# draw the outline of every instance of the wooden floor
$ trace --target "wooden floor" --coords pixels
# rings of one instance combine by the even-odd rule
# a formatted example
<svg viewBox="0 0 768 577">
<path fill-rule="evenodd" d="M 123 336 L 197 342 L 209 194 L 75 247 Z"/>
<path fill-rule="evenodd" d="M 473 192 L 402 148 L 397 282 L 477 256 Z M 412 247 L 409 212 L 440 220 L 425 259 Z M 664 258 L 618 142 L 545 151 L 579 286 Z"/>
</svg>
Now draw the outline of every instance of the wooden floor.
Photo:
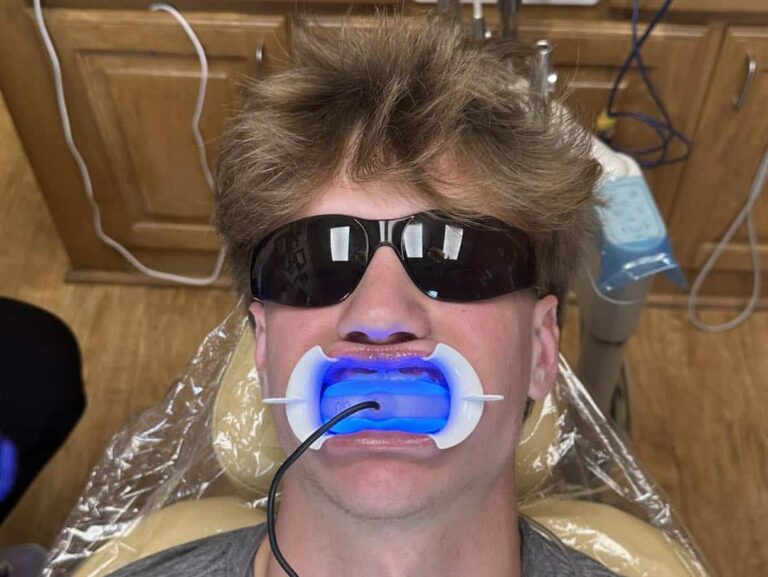
<svg viewBox="0 0 768 577">
<path fill-rule="evenodd" d="M 0 545 L 31 541 L 49 544 L 82 489 L 86 474 L 110 437 L 129 416 L 158 400 L 178 369 L 186 362 L 205 333 L 223 318 L 235 303 L 228 292 L 219 290 L 73 285 L 63 283 L 67 259 L 1 99 L 0 103 L 0 295 L 21 299 L 55 312 L 74 329 L 82 349 L 89 408 L 70 438 L 38 478 L 0 530 Z M 697 332 L 688 324 L 684 310 L 648 309 L 628 351 L 634 378 L 633 405 L 634 443 L 641 460 L 668 495 L 718 575 L 725 577 L 765 576 L 768 563 L 768 313 L 760 312 L 739 329 L 721 336 Z M 563 348 L 573 358 L 576 315 L 570 313 Z M 723 322 L 730 312 L 711 312 L 706 320 Z"/>
</svg>

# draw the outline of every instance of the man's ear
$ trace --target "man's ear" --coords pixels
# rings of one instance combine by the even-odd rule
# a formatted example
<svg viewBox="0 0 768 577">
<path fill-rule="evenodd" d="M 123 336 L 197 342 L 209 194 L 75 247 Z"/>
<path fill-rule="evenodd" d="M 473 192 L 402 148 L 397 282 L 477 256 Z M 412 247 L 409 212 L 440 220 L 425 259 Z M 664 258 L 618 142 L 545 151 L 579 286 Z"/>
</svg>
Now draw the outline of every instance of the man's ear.
<svg viewBox="0 0 768 577">
<path fill-rule="evenodd" d="M 263 388 L 267 386 L 264 378 L 266 363 L 266 328 L 264 304 L 254 301 L 248 308 L 253 324 L 253 333 L 255 346 L 254 349 L 254 362 Z"/>
<path fill-rule="evenodd" d="M 528 396 L 533 399 L 543 399 L 549 392 L 554 384 L 558 370 L 560 333 L 557 321 L 557 311 L 558 299 L 553 295 L 548 295 L 536 301 L 534 307 L 532 325 L 532 361 L 530 382 Z"/>
</svg>

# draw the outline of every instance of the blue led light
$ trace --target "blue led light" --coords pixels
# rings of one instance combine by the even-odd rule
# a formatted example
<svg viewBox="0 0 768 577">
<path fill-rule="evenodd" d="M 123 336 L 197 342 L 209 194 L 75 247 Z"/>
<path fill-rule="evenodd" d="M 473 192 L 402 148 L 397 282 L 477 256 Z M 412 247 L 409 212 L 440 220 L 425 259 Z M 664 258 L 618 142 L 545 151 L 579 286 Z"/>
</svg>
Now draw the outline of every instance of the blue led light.
<svg viewBox="0 0 768 577">
<path fill-rule="evenodd" d="M 374 366 L 367 364 L 359 370 L 360 363 L 346 362 L 332 369 L 329 374 L 334 373 L 339 380 L 326 378 L 320 398 L 320 410 L 322 422 L 326 422 L 347 408 L 363 401 L 374 400 L 380 404 L 380 410 L 370 409 L 364 410 L 338 423 L 330 432 L 337 434 L 345 434 L 368 430 L 396 431 L 423 434 L 434 433 L 442 429 L 447 423 L 450 411 L 450 392 L 443 376 L 433 365 L 419 359 L 417 365 L 412 358 L 406 363 L 390 363 Z M 400 371 L 405 366 L 406 372 Z"/>
<path fill-rule="evenodd" d="M 9 494 L 14 485 L 15 478 L 17 473 L 18 463 L 18 454 L 14 444 L 9 439 L 5 438 L 0 433 L 0 503 Z"/>
</svg>

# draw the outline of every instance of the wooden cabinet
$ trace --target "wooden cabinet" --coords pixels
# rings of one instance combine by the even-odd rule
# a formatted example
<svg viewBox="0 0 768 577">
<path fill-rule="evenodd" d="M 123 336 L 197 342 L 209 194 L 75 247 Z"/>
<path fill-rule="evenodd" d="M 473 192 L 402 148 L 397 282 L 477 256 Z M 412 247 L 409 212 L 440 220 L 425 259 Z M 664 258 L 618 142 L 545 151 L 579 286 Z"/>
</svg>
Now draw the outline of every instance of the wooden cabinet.
<svg viewBox="0 0 768 577">
<path fill-rule="evenodd" d="M 730 13 L 749 12 L 755 13 L 768 12 L 768 3 L 764 0 L 675 0 L 669 8 L 671 12 L 713 12 L 717 13 L 726 12 Z M 664 0 L 641 0 L 641 8 L 644 10 L 656 10 L 663 5 Z M 610 0 L 610 4 L 615 7 L 626 8 L 632 8 L 634 0 Z"/>
<path fill-rule="evenodd" d="M 731 27 L 727 31 L 695 139 L 695 148 L 685 170 L 670 221 L 670 230 L 677 255 L 683 265 L 693 271 L 700 268 L 743 206 L 759 165 L 768 148 L 768 28 Z M 744 294 L 748 294 L 752 267 L 746 230 L 744 225 L 721 256 L 713 270 L 736 278 L 743 277 Z M 768 270 L 768 241 L 764 232 L 768 229 L 768 198 L 764 194 L 754 210 L 754 220 L 758 230 L 763 231 L 759 252 L 763 271 Z M 754 64 L 751 81 L 748 85 L 750 61 Z M 738 97 L 744 97 L 741 106 L 737 106 Z"/>
<path fill-rule="evenodd" d="M 177 21 L 167 12 L 77 10 L 50 10 L 46 20 L 61 58 L 75 138 L 88 164 L 92 176 L 94 192 L 102 209 L 105 231 L 143 259 L 159 261 L 156 266 L 172 270 L 182 254 L 185 259 L 212 260 L 220 244 L 209 223 L 212 207 L 212 193 L 204 176 L 191 126 L 200 77 L 200 62 L 192 44 Z M 200 40 L 208 60 L 209 73 L 204 112 L 200 127 L 206 146 L 209 166 L 215 167 L 218 140 L 229 114 L 238 109 L 237 84 L 246 77 L 264 74 L 276 59 L 283 57 L 288 38 L 284 16 L 245 16 L 209 13 L 189 13 L 185 16 Z M 168 250 L 178 252 L 174 259 L 158 258 L 158 254 Z M 72 226 L 87 226 L 87 221 Z"/>
<path fill-rule="evenodd" d="M 168 272 L 198 276 L 209 275 L 221 243 L 210 223 L 213 195 L 204 175 L 192 129 L 192 118 L 198 93 L 200 65 L 196 50 L 178 22 L 167 12 L 107 10 L 48 9 L 45 13 L 47 26 L 60 59 L 73 136 L 87 164 L 102 217 L 104 231 L 149 266 Z M 289 36 L 286 16 L 185 12 L 185 16 L 203 46 L 208 60 L 209 73 L 205 104 L 200 125 L 209 165 L 214 171 L 220 135 L 228 117 L 239 108 L 238 86 L 247 78 L 265 74 L 287 55 Z M 37 108 L 42 114 L 32 139 L 22 137 L 34 164 L 45 166 L 39 173 L 48 203 L 74 265 L 70 277 L 76 280 L 147 280 L 93 234 L 92 216 L 79 175 L 64 182 L 45 181 L 60 167 L 46 163 L 45 152 L 58 152 L 57 162 L 69 163 L 68 150 L 55 141 L 46 141 L 41 124 L 55 122 L 53 131 L 60 131 L 58 112 L 51 97 L 46 105 Z M 47 60 L 43 63 L 46 83 L 53 85 Z"/>
<path fill-rule="evenodd" d="M 148 265 L 164 271 L 193 276 L 209 275 L 220 245 L 209 223 L 213 199 L 201 168 L 190 124 L 199 80 L 199 65 L 193 46 L 178 23 L 168 13 L 147 11 L 142 0 L 47 0 L 46 19 L 61 59 L 74 136 L 91 170 L 95 194 L 102 209 L 104 229 Z M 644 47 L 643 60 L 677 127 L 694 141 L 693 155 L 687 162 L 646 171 L 646 176 L 667 223 L 677 256 L 692 278 L 742 204 L 762 153 L 768 144 L 768 114 L 763 111 L 768 89 L 768 3 L 764 0 L 676 0 L 677 11 L 659 25 Z M 85 281 L 154 282 L 133 269 L 126 260 L 96 237 L 81 178 L 63 140 L 50 71 L 27 0 L 6 0 L 0 4 L 0 78 L 6 100 L 72 264 L 69 279 Z M 201 125 L 209 165 L 215 166 L 219 138 L 228 116 L 238 108 L 238 83 L 246 77 L 262 75 L 279 66 L 290 50 L 291 22 L 296 9 L 291 1 L 255 5 L 236 0 L 181 0 L 178 5 L 201 40 L 209 59 L 210 77 Z M 527 6 L 521 12 L 520 33 L 525 40 L 548 39 L 554 47 L 553 62 L 559 75 L 558 89 L 588 127 L 604 107 L 615 77 L 630 50 L 629 0 L 604 0 L 595 6 L 579 8 Z M 721 294 L 749 295 L 749 258 L 743 234 L 733 242 L 715 270 L 712 281 Z M 617 108 L 657 114 L 637 72 L 632 69 L 618 88 Z M 656 143 L 656 136 L 647 126 L 621 119 L 616 126 L 616 143 L 631 149 Z M 731 101 L 745 83 L 748 54 L 757 60 L 756 75 L 743 108 L 735 110 Z M 336 22 L 348 12 L 351 1 L 331 0 L 315 4 L 325 12 L 321 21 Z M 755 213 L 759 228 L 768 229 L 768 211 L 764 200 Z M 434 8 L 409 1 L 401 6 L 406 14 Z M 660 0 L 643 0 L 644 20 Z M 356 1 L 355 14 L 366 15 L 371 7 Z M 676 293 L 661 280 L 654 289 Z M 485 13 L 492 28 L 496 12 L 489 8 Z M 753 29 L 738 25 L 748 19 Z M 760 247 L 765 261 L 768 247 Z"/>
<path fill-rule="evenodd" d="M 605 107 L 615 78 L 631 49 L 631 25 L 621 22 L 596 22 L 548 21 L 539 23 L 531 22 L 520 28 L 521 36 L 531 40 L 547 38 L 553 46 L 553 62 L 558 75 L 557 93 L 567 97 L 566 102 L 583 123 L 592 128 L 596 117 Z M 661 25 L 643 48 L 643 60 L 649 70 L 649 75 L 664 101 L 676 126 L 686 134 L 691 134 L 695 128 L 720 37 L 707 26 Z M 615 103 L 616 109 L 644 113 L 655 117 L 659 116 L 637 70 L 632 69 L 619 86 Z M 652 169 L 645 174 L 663 215 L 667 216 L 675 195 L 682 164 Z M 615 141 L 620 146 L 631 149 L 638 149 L 658 144 L 658 136 L 647 126 L 627 119 L 617 121 Z M 672 156 L 683 153 L 680 146 L 671 151 Z"/>
</svg>

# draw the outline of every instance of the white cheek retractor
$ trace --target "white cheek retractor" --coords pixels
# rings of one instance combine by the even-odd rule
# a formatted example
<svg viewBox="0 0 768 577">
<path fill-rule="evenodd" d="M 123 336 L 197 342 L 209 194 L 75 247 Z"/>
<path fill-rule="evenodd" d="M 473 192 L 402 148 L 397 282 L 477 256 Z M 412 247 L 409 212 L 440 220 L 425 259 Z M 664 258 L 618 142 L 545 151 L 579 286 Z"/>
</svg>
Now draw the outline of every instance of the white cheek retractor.
<svg viewBox="0 0 768 577">
<path fill-rule="evenodd" d="M 285 404 L 289 424 L 301 443 L 325 423 L 348 407 L 363 401 L 378 401 L 380 410 L 366 409 L 341 421 L 310 446 L 317 451 L 327 439 L 337 434 L 352 433 L 364 430 L 386 430 L 429 435 L 441 450 L 457 445 L 471 434 L 481 418 L 485 402 L 503 400 L 503 395 L 485 395 L 477 374 L 468 361 L 454 348 L 440 342 L 430 356 L 390 359 L 330 358 L 318 345 L 306 352 L 297 363 L 290 377 L 285 397 L 264 398 L 265 404 Z"/>
</svg>

